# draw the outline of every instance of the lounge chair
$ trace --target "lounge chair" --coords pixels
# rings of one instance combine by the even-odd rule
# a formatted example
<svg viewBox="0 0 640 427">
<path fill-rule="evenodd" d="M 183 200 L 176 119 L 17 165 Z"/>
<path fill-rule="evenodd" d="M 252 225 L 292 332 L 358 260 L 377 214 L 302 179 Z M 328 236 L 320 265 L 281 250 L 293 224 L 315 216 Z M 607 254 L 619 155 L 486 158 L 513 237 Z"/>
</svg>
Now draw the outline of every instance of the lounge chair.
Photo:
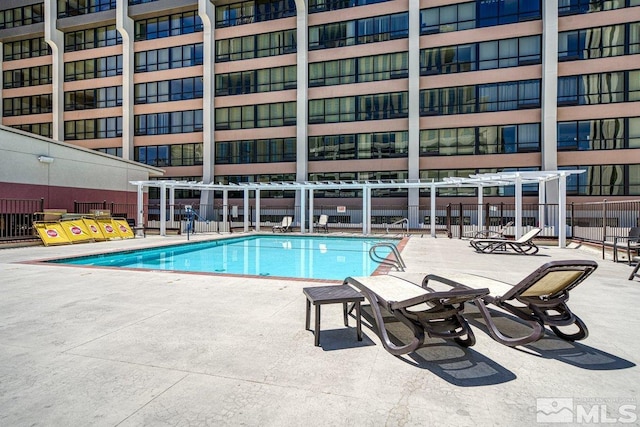
<svg viewBox="0 0 640 427">
<path fill-rule="evenodd" d="M 294 219 L 290 216 L 286 216 L 282 218 L 282 223 L 279 225 L 274 225 L 272 231 L 274 232 L 278 231 L 280 232 L 284 232 L 291 231 L 291 225 Z"/>
<path fill-rule="evenodd" d="M 497 230 L 485 229 L 485 230 L 466 232 L 468 233 L 463 233 L 463 237 L 472 238 L 487 238 L 504 239 L 504 234 L 508 228 L 514 225 L 514 221 L 509 221 L 502 226 Z"/>
<path fill-rule="evenodd" d="M 497 251 L 504 251 L 511 250 L 520 254 L 532 255 L 538 252 L 539 248 L 533 241 L 533 238 L 537 236 L 542 230 L 538 228 L 534 228 L 518 239 L 514 240 L 506 239 L 484 238 L 472 239 L 470 242 L 471 246 L 479 252 L 490 253 Z"/>
<path fill-rule="evenodd" d="M 429 286 L 433 280 L 456 287 L 477 288 L 488 288 L 490 293 L 475 300 L 475 304 L 486 322 L 489 335 L 497 341 L 508 346 L 516 346 L 538 341 L 545 333 L 545 326 L 549 326 L 558 337 L 569 341 L 582 340 L 588 336 L 588 329 L 582 320 L 571 312 L 566 303 L 569 298 L 569 292 L 594 272 L 598 266 L 596 262 L 588 260 L 563 260 L 546 263 L 515 285 L 510 284 L 487 278 L 468 274 L 452 274 L 446 278 L 435 275 L 427 275 L 423 281 L 423 286 Z M 492 305 L 518 317 L 528 323 L 533 329 L 529 335 L 518 337 L 508 337 L 499 330 L 492 317 L 487 305 Z M 578 328 L 577 332 L 563 332 L 558 328 L 572 325 Z"/>
<path fill-rule="evenodd" d="M 475 337 L 468 324 L 461 314 L 464 307 L 464 303 L 481 297 L 488 294 L 488 289 L 451 288 L 447 285 L 445 291 L 436 291 L 422 287 L 401 278 L 386 275 L 363 277 L 348 277 L 344 280 L 344 284 L 349 284 L 358 289 L 370 303 L 375 320 L 378 334 L 385 349 L 393 355 L 400 355 L 412 352 L 423 345 L 425 338 L 425 331 L 428 336 L 455 340 L 459 344 L 463 346 L 472 346 L 475 342 Z M 390 340 L 385 323 L 390 321 L 400 321 L 410 329 L 414 336 L 409 344 L 397 345 Z M 382 312 L 383 308 L 394 317 L 385 317 Z"/>
<path fill-rule="evenodd" d="M 324 214 L 321 214 L 319 218 L 317 223 L 314 224 L 314 228 L 316 228 L 323 231 L 328 233 L 328 215 Z"/>
</svg>

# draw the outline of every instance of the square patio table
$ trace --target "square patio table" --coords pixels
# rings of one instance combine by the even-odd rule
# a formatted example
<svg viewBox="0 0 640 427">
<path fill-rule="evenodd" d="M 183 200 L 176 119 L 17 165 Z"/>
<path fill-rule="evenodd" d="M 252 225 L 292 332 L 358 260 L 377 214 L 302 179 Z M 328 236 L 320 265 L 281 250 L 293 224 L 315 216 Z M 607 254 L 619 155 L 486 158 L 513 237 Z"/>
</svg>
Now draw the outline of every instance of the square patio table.
<svg viewBox="0 0 640 427">
<path fill-rule="evenodd" d="M 364 301 L 364 296 L 359 292 L 348 285 L 335 285 L 331 286 L 324 286 L 303 288 L 303 292 L 306 297 L 306 329 L 310 330 L 310 312 L 311 304 L 315 305 L 315 346 L 320 346 L 320 329 L 321 305 L 325 304 L 342 303 L 343 307 L 344 325 L 348 327 L 348 303 L 354 303 L 356 311 L 356 321 L 357 337 L 358 341 L 362 341 L 361 312 L 360 302 Z"/>
</svg>

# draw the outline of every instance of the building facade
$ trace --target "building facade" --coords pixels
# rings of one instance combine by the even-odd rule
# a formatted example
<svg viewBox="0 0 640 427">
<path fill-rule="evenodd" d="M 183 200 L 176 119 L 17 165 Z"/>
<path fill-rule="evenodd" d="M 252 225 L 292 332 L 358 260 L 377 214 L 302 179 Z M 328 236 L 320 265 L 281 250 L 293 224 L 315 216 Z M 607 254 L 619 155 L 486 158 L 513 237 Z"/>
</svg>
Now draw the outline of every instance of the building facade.
<svg viewBox="0 0 640 427">
<path fill-rule="evenodd" d="M 630 199 L 640 195 L 640 0 L 389 0 L 250 0 L 246 1 L 172 0 L 4 0 L 0 6 L 0 40 L 2 44 L 2 124 L 162 168 L 166 178 L 225 183 L 285 181 L 324 181 L 434 179 L 480 173 L 528 170 L 586 169 L 586 173 L 570 177 L 567 189 L 570 200 Z M 419 205 L 424 193 L 392 189 L 375 194 L 380 202 Z M 285 191 L 261 195 L 267 204 L 293 204 L 295 195 Z M 342 201 L 358 195 L 333 190 L 316 197 Z M 452 200 L 463 200 L 477 189 L 446 190 Z M 486 190 L 485 197 L 501 197 L 501 190 Z M 185 198 L 201 197 L 206 204 L 209 195 L 181 194 Z"/>
</svg>

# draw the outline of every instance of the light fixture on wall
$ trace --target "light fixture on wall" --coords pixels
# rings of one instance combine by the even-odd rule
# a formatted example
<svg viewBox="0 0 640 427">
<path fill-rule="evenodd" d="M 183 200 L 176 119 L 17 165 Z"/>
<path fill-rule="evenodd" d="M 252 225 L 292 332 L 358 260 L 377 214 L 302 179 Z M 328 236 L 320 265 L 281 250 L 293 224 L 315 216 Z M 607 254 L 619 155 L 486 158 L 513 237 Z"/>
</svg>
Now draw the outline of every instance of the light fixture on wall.
<svg viewBox="0 0 640 427">
<path fill-rule="evenodd" d="M 42 163 L 50 164 L 54 162 L 54 158 L 53 157 L 45 156 L 40 156 L 39 155 L 38 160 Z"/>
</svg>

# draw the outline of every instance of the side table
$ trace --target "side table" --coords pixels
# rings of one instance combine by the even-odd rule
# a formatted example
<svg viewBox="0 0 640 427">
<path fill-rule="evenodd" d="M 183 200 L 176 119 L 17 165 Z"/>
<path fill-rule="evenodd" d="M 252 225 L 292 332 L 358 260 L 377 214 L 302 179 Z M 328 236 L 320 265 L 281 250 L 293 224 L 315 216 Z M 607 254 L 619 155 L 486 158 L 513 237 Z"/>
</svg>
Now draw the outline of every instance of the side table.
<svg viewBox="0 0 640 427">
<path fill-rule="evenodd" d="M 319 346 L 320 332 L 321 304 L 343 303 L 344 324 L 348 327 L 348 303 L 354 303 L 356 311 L 356 321 L 357 337 L 358 341 L 362 341 L 361 314 L 361 308 L 360 304 L 364 299 L 363 295 L 348 285 L 340 285 L 336 286 L 324 286 L 303 288 L 303 292 L 306 297 L 306 329 L 310 330 L 310 312 L 311 304 L 315 305 L 315 346 Z"/>
</svg>

